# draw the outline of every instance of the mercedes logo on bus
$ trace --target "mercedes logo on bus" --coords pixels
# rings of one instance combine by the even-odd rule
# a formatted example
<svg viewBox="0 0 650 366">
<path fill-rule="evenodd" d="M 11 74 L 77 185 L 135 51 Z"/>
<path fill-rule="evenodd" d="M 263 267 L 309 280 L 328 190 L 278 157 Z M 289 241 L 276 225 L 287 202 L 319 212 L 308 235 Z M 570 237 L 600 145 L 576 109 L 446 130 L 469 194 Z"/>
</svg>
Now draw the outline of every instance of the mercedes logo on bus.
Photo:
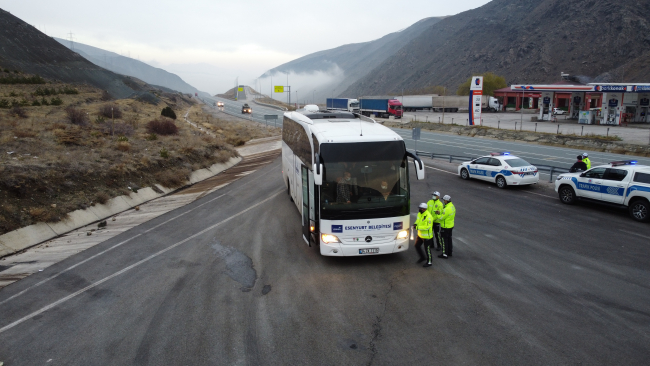
<svg viewBox="0 0 650 366">
<path fill-rule="evenodd" d="M 372 241 L 372 237 L 370 236 L 366 236 L 365 239 L 366 242 L 369 243 Z"/>
</svg>

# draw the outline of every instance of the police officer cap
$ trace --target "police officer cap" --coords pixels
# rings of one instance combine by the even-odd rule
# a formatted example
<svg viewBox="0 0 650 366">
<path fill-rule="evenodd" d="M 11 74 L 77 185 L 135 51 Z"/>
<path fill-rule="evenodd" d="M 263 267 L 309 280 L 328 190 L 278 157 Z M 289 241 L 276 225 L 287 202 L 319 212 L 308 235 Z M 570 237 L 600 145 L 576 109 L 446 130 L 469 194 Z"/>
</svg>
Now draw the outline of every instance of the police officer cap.
<svg viewBox="0 0 650 366">
<path fill-rule="evenodd" d="M 440 195 L 441 194 L 437 191 L 434 191 L 432 194 L 433 196 L 437 196 L 438 198 Z"/>
<path fill-rule="evenodd" d="M 423 209 L 427 209 L 428 207 L 426 203 L 421 203 L 419 206 L 419 208 Z"/>
<path fill-rule="evenodd" d="M 445 195 L 443 198 L 443 200 L 447 201 L 451 201 L 451 197 L 449 195 Z"/>
<path fill-rule="evenodd" d="M 588 152 L 587 154 L 586 152 L 582 154 L 582 156 L 587 157 L 588 157 Z"/>
</svg>

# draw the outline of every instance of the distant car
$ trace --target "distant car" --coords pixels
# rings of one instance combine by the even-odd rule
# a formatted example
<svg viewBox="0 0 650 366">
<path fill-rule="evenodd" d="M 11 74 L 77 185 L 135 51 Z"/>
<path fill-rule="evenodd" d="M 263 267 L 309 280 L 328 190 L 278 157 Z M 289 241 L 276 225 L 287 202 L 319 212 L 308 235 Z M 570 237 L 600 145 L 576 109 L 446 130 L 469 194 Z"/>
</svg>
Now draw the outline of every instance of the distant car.
<svg viewBox="0 0 650 366">
<path fill-rule="evenodd" d="M 250 106 L 248 104 L 244 104 L 242 107 L 242 114 L 252 114 L 252 110 Z"/>
<path fill-rule="evenodd" d="M 526 161 L 506 152 L 494 153 L 488 156 L 484 156 L 471 161 L 461 163 L 458 168 L 458 173 L 461 178 L 466 180 L 472 178 L 495 182 L 499 188 L 505 188 L 509 185 L 522 185 L 537 184 L 539 180 L 538 169 Z"/>
<path fill-rule="evenodd" d="M 563 115 L 567 113 L 567 112 L 559 108 L 553 108 L 553 114 L 556 115 Z"/>
<path fill-rule="evenodd" d="M 216 104 L 217 107 L 224 107 L 224 103 L 221 101 L 217 101 Z"/>
</svg>

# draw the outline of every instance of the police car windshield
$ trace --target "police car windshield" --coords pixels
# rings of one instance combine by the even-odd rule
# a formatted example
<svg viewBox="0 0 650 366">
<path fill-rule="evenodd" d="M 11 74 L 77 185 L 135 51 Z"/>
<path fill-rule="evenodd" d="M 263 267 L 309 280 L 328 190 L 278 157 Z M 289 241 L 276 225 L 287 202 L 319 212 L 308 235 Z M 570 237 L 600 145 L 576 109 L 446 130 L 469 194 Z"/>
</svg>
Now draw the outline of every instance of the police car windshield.
<svg viewBox="0 0 650 366">
<path fill-rule="evenodd" d="M 321 144 L 320 149 L 321 162 L 324 166 L 323 182 L 320 195 L 321 219 L 360 219 L 402 216 L 409 214 L 409 195 L 408 162 L 403 141 L 393 141 L 389 142 L 374 142 L 329 144 Z"/>
<path fill-rule="evenodd" d="M 513 167 L 519 167 L 530 166 L 531 164 L 524 160 L 519 158 L 511 158 L 513 159 L 509 159 L 505 160 L 505 163 L 510 166 Z"/>
</svg>

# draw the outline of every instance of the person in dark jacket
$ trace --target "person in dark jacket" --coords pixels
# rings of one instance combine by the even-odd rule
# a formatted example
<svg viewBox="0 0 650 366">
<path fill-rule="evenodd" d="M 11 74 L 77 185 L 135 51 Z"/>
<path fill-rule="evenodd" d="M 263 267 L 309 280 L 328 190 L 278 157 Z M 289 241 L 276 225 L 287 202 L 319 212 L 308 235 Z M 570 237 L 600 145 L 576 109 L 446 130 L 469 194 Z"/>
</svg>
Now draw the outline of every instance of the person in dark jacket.
<svg viewBox="0 0 650 366">
<path fill-rule="evenodd" d="M 577 158 L 577 162 L 573 164 L 574 165 L 570 168 L 570 172 L 572 173 L 576 172 L 585 171 L 588 169 L 586 163 L 583 162 L 583 157 L 582 155 L 578 155 Z"/>
</svg>

